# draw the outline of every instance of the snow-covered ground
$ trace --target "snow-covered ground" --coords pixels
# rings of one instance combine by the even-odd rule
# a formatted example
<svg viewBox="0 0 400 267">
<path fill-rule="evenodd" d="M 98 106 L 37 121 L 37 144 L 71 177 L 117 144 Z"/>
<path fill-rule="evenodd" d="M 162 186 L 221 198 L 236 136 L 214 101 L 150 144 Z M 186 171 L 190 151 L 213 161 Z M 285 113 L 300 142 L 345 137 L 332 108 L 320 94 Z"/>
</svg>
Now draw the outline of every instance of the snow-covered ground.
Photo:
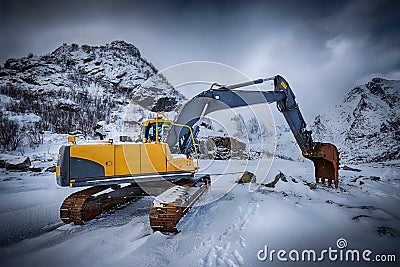
<svg viewBox="0 0 400 267">
<path fill-rule="evenodd" d="M 313 167 L 311 162 L 296 162 L 279 159 L 273 162 L 271 169 L 264 183 L 271 182 L 279 171 L 285 172 L 288 182 L 279 181 L 273 189 L 262 185 L 255 192 L 246 185 L 235 185 L 233 181 L 241 174 L 222 175 L 212 175 L 215 185 L 201 199 L 202 205 L 194 207 L 179 224 L 181 232 L 175 235 L 164 235 L 158 232 L 153 233 L 149 225 L 148 210 L 152 197 L 146 197 L 121 209 L 95 219 L 82 226 L 64 225 L 58 217 L 58 209 L 63 199 L 74 190 L 56 186 L 54 173 L 11 172 L 0 169 L 0 234 L 2 266 L 108 266 L 115 264 L 122 266 L 227 266 L 282 265 L 275 252 L 272 260 L 260 261 L 256 255 L 267 246 L 269 251 L 284 249 L 289 262 L 284 264 L 302 264 L 309 267 L 310 262 L 294 262 L 288 258 L 288 253 L 292 250 L 302 251 L 312 249 L 317 252 L 317 259 L 321 250 L 330 248 L 337 249 L 336 241 L 340 238 L 345 238 L 349 247 L 342 249 L 372 250 L 372 258 L 377 254 L 396 254 L 397 262 L 400 256 L 400 190 L 400 176 L 399 163 L 385 164 L 367 164 L 352 166 L 362 170 L 359 172 L 340 170 L 340 189 L 334 189 L 318 185 L 316 189 L 311 189 L 307 182 L 313 182 Z M 231 172 L 245 168 L 253 171 L 256 161 L 251 161 L 246 168 L 246 161 L 219 161 L 211 164 L 205 171 L 210 173 Z M 223 184 L 233 189 L 215 200 Z M 355 262 L 337 261 L 333 264 L 355 264 Z M 331 264 L 326 253 L 324 265 Z M 367 266 L 374 264 L 362 262 L 357 263 Z M 202 160 L 203 166 L 211 162 Z M 395 263 L 386 263 L 382 266 L 390 266 Z"/>
</svg>

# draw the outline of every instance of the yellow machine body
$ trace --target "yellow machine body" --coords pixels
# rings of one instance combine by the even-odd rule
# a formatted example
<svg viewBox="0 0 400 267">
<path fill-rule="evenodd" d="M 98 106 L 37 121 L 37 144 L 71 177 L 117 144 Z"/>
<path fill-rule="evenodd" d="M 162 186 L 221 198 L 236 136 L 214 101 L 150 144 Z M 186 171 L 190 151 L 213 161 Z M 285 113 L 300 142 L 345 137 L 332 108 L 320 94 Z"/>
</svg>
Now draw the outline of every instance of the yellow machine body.
<svg viewBox="0 0 400 267">
<path fill-rule="evenodd" d="M 146 143 L 117 143 L 100 142 L 94 143 L 73 144 L 64 147 L 59 151 L 64 155 L 60 155 L 60 159 L 57 168 L 57 177 L 60 185 L 65 186 L 69 185 L 70 187 L 127 182 L 133 179 L 137 180 L 155 180 L 170 175 L 179 173 L 192 175 L 195 171 L 193 159 L 184 157 L 182 155 L 174 156 L 171 153 L 168 145 L 160 142 Z"/>
<path fill-rule="evenodd" d="M 179 158 L 173 158 L 170 152 L 168 145 L 164 143 L 129 143 L 125 144 L 94 144 L 74 145 L 70 146 L 70 157 L 86 159 L 97 163 L 103 166 L 105 170 L 105 176 L 140 174 L 158 173 L 178 171 L 194 171 L 193 159 Z"/>
<path fill-rule="evenodd" d="M 159 181 L 160 179 L 175 180 L 183 178 L 193 177 L 197 169 L 195 166 L 192 156 L 187 156 L 180 154 L 172 156 L 169 145 L 163 142 L 165 128 L 169 125 L 176 125 L 163 114 L 159 112 L 155 119 L 146 120 L 143 124 L 143 133 L 142 142 L 135 143 L 131 142 L 121 142 L 115 143 L 111 140 L 107 141 L 100 140 L 77 143 L 75 137 L 69 137 L 68 140 L 71 144 L 60 147 L 56 170 L 56 177 L 58 185 L 71 187 L 128 183 L 134 183 L 140 181 Z M 196 165 L 198 165 L 198 157 L 197 150 L 195 150 L 196 160 Z M 158 114 L 164 116 L 159 118 Z M 188 127 L 185 124 L 181 127 Z M 194 138 L 192 133 L 193 142 L 194 144 Z"/>
</svg>

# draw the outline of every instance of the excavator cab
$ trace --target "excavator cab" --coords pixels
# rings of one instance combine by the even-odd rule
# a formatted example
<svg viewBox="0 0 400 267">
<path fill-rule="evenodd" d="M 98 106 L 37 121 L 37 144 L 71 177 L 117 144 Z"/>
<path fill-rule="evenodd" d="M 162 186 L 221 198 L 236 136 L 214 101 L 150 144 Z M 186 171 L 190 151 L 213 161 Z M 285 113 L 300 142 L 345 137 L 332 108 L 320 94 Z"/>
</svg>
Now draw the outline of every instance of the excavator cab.
<svg viewBox="0 0 400 267">
<path fill-rule="evenodd" d="M 165 128 L 169 126 L 172 122 L 169 120 L 158 117 L 154 118 L 156 119 L 151 119 L 144 122 L 142 126 L 143 126 L 142 131 L 142 138 L 143 142 L 161 142 L 163 139 L 166 131 Z"/>
</svg>

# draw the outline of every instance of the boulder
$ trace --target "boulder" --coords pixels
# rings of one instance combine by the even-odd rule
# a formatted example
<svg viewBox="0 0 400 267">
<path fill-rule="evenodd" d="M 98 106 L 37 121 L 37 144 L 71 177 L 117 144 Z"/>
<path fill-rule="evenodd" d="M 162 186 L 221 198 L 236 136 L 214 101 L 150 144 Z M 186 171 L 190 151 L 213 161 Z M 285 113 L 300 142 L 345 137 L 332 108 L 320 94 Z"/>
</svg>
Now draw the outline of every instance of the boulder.
<svg viewBox="0 0 400 267">
<path fill-rule="evenodd" d="M 32 166 L 28 168 L 29 171 L 36 172 L 41 172 L 42 170 L 42 168 L 38 167 L 36 167 Z"/>
<path fill-rule="evenodd" d="M 207 159 L 223 160 L 236 159 L 248 159 L 249 157 L 248 153 L 246 149 L 246 144 L 234 138 L 230 137 L 214 136 L 209 136 L 211 137 L 204 138 L 200 140 L 200 149 L 201 157 Z"/>
<path fill-rule="evenodd" d="M 251 173 L 252 172 L 245 171 L 242 176 L 242 177 L 237 180 L 236 183 L 242 184 L 249 183 L 254 183 L 256 182 L 256 178 L 255 174 Z"/>
<path fill-rule="evenodd" d="M 56 166 L 52 166 L 50 167 L 49 167 L 44 171 L 49 172 L 56 172 Z"/>
<path fill-rule="evenodd" d="M 271 183 L 264 184 L 264 186 L 272 188 L 274 188 L 278 181 L 280 180 L 284 182 L 288 182 L 287 177 L 286 179 L 286 175 L 281 172 L 279 172 L 275 177 L 274 181 L 270 182 Z"/>
<path fill-rule="evenodd" d="M 2 155 L 2 157 L 0 160 L 0 167 L 5 168 L 8 170 L 24 170 L 22 171 L 28 170 L 31 164 L 29 157 L 16 156 L 8 155 Z"/>
</svg>

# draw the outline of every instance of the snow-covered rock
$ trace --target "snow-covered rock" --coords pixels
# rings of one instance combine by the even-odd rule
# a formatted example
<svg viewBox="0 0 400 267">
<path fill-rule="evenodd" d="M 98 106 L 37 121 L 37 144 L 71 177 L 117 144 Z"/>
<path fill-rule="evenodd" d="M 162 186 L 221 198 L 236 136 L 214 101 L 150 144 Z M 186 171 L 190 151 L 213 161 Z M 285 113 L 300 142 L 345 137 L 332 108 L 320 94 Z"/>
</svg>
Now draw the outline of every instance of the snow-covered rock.
<svg viewBox="0 0 400 267">
<path fill-rule="evenodd" d="M 247 159 L 249 155 L 247 149 L 246 144 L 236 139 L 231 137 L 215 136 L 208 136 L 210 137 L 200 139 L 200 148 L 201 158 L 208 159 L 222 160 L 235 159 Z"/>
<path fill-rule="evenodd" d="M 28 170 L 31 164 L 30 158 L 29 157 L 15 156 L 3 154 L 1 154 L 0 157 L 0 168 L 5 168 L 8 170 Z"/>
</svg>

